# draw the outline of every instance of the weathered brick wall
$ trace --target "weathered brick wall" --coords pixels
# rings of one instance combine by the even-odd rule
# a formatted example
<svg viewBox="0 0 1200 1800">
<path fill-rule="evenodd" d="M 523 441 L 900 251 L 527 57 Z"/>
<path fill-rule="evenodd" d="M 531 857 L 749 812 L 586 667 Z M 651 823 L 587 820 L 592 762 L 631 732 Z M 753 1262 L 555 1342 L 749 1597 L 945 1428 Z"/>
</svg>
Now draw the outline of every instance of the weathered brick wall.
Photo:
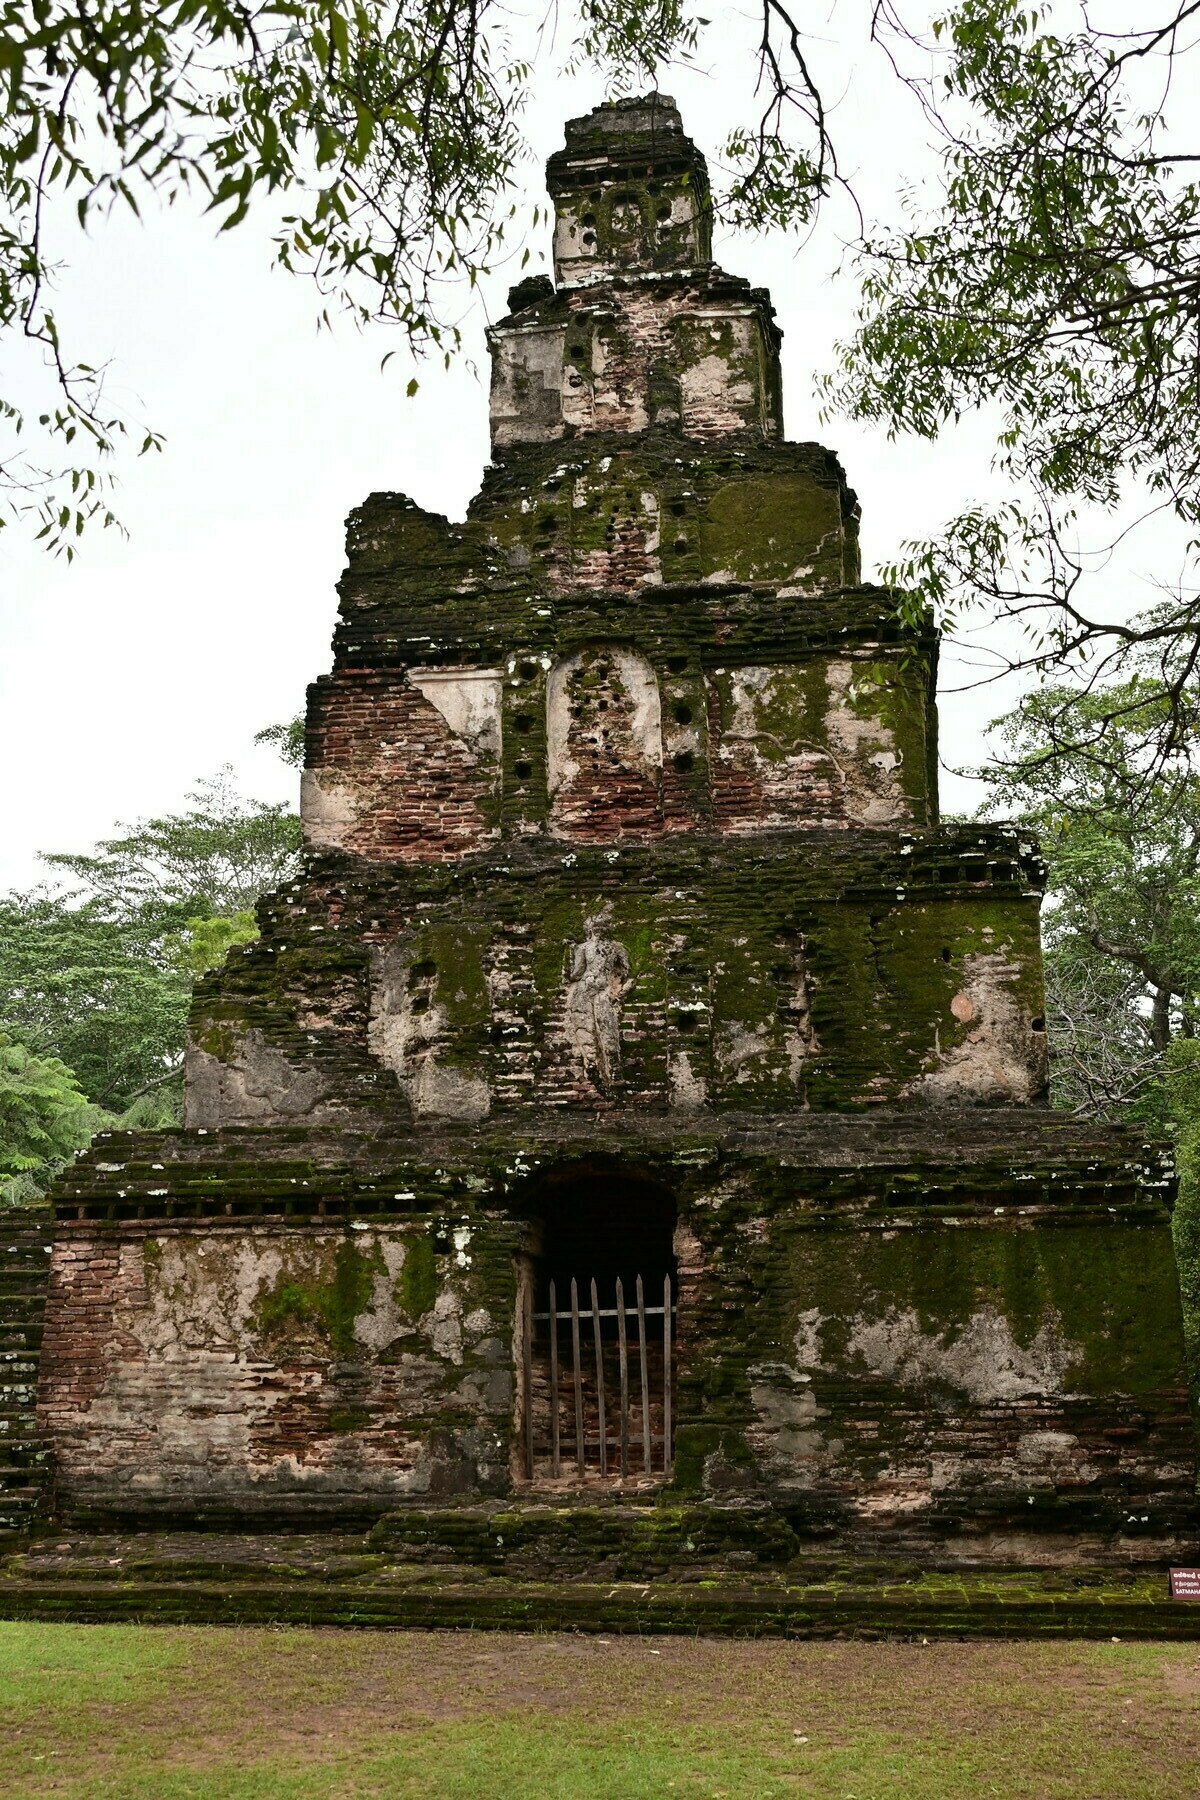
<svg viewBox="0 0 1200 1800">
<path fill-rule="evenodd" d="M 510 1331 L 511 1261 L 502 1227 L 480 1246 L 469 1227 L 443 1246 L 422 1221 L 360 1230 L 315 1225 L 63 1228 L 55 1248 L 40 1392 L 41 1427 L 56 1449 L 60 1505 L 73 1512 L 90 1508 L 134 1514 L 222 1509 L 266 1517 L 332 1508 L 350 1512 L 462 1489 L 495 1492 L 507 1486 L 512 1404 Z"/>
<path fill-rule="evenodd" d="M 442 861 L 472 853 L 497 837 L 498 737 L 456 731 L 443 713 L 402 670 L 386 673 L 351 671 L 318 685 L 310 734 L 311 756 L 302 803 L 308 840 L 319 848 L 338 848 L 378 861 Z"/>
<path fill-rule="evenodd" d="M 650 841 L 672 831 L 743 835 L 829 825 L 885 827 L 922 821 L 928 805 L 922 698 L 894 662 L 876 652 L 716 669 L 700 678 L 655 665 L 630 644 L 609 640 L 585 646 L 525 679 L 504 674 L 476 668 L 348 672 L 316 686 L 309 736 L 310 762 L 301 787 L 306 840 L 317 850 L 340 849 L 376 862 L 453 860 L 477 852 L 503 835 L 543 833 L 585 842 Z M 454 690 L 487 692 L 489 705 L 459 719 Z"/>
<path fill-rule="evenodd" d="M 262 1134 L 256 1151 L 239 1133 L 202 1143 L 192 1134 L 111 1134 L 99 1159 L 64 1182 L 59 1206 L 147 1216 L 61 1223 L 48 1311 L 41 1414 L 68 1508 L 101 1512 L 243 1512 L 271 1518 L 322 1506 L 341 1513 L 521 1488 L 522 1466 L 512 1432 L 519 1368 L 512 1337 L 516 1260 L 528 1222 L 572 1195 L 564 1166 L 607 1181 L 652 1180 L 677 1197 L 679 1283 L 675 1496 L 768 1501 L 800 1535 L 847 1549 L 931 1556 L 952 1536 L 957 1561 L 1148 1559 L 1176 1553 L 1193 1527 L 1192 1432 L 1163 1174 L 1131 1136 L 1050 1118 L 1038 1127 L 958 1114 L 932 1127 L 914 1119 L 773 1121 L 754 1136 L 654 1138 L 629 1126 L 599 1153 L 595 1137 L 534 1147 L 480 1131 L 458 1141 L 459 1176 L 450 1182 L 453 1138 L 405 1156 L 400 1144 Z M 205 1217 L 215 1187 L 228 1203 L 262 1208 L 262 1222 Z M 342 1207 L 342 1222 L 311 1217 L 317 1205 Z"/>
<path fill-rule="evenodd" d="M 589 115 L 565 122 L 565 146 L 548 160 L 547 184 L 555 206 L 554 268 L 557 280 L 566 284 L 588 286 L 634 269 L 659 272 L 668 268 L 700 268 L 711 261 L 711 202 L 706 162 L 696 145 L 685 135 L 678 109 L 669 96 L 654 95 L 608 102 Z"/>
<path fill-rule="evenodd" d="M 816 658 L 789 666 L 752 665 L 714 671 L 706 680 L 712 817 L 719 832 L 754 835 L 777 828 L 806 828 L 833 824 L 884 827 L 910 822 L 922 812 L 924 757 L 910 698 L 886 661 L 861 655 L 851 659 Z M 904 770 L 906 746 L 916 765 L 910 773 Z"/>
<path fill-rule="evenodd" d="M 744 436 L 771 441 L 780 433 L 778 354 L 772 307 L 765 293 L 719 272 L 705 279 L 658 283 L 651 289 L 618 283 L 607 286 L 601 301 L 585 288 L 526 311 L 494 328 L 488 336 L 492 356 L 491 411 L 493 444 L 497 450 L 594 433 L 640 433 L 653 427 L 681 432 L 697 446 Z"/>
</svg>

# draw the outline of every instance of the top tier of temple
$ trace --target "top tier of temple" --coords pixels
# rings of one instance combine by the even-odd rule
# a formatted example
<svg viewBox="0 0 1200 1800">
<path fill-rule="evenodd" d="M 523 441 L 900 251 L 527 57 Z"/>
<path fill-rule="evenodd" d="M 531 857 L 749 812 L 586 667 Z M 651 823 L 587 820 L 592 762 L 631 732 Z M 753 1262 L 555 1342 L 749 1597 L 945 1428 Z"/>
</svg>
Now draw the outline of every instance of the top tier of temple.
<svg viewBox="0 0 1200 1800">
<path fill-rule="evenodd" d="M 547 183 L 555 208 L 554 266 L 556 283 L 563 288 L 589 285 L 619 274 L 704 268 L 711 263 L 711 212 L 706 160 L 685 132 L 674 100 L 655 94 L 638 99 L 606 103 L 585 117 L 565 123 L 566 146 L 547 162 Z"/>
<path fill-rule="evenodd" d="M 782 441 L 777 333 L 768 296 L 710 262 L 705 164 L 667 99 L 611 103 L 570 124 L 548 175 L 558 211 L 557 287 L 545 274 L 518 284 L 492 337 L 494 459 L 461 525 L 394 494 L 375 494 L 350 517 L 333 672 L 311 690 L 303 812 L 309 845 L 383 863 L 450 862 L 520 843 L 644 844 L 699 835 L 743 839 L 796 830 L 924 827 L 937 819 L 933 634 L 898 624 L 890 594 L 860 585 L 856 501 L 835 455 L 818 444 Z"/>
<path fill-rule="evenodd" d="M 519 283 L 510 294 L 511 313 L 489 334 L 493 363 L 491 414 L 494 449 L 592 434 L 638 433 L 656 429 L 703 441 L 777 442 L 782 436 L 778 332 L 768 294 L 712 264 L 709 184 L 703 156 L 685 132 L 673 100 L 655 95 L 610 103 L 566 125 L 566 146 L 548 161 L 548 184 L 556 212 L 554 259 L 556 283 L 542 275 Z"/>
</svg>

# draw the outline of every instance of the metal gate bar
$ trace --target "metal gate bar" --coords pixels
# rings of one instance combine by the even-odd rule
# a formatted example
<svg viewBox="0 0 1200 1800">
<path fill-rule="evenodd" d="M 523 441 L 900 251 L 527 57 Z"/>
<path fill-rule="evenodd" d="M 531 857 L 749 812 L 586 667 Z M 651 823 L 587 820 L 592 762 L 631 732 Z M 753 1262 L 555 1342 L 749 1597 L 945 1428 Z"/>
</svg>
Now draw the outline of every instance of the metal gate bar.
<svg viewBox="0 0 1200 1800">
<path fill-rule="evenodd" d="M 552 1409 L 551 1418 L 551 1447 L 552 1471 L 555 1478 L 560 1477 L 560 1430 L 559 1409 L 556 1403 Z M 551 1334 L 550 1354 L 552 1391 L 557 1397 L 559 1384 L 558 1349 L 558 1334 L 556 1328 Z M 557 1319 L 556 1284 L 552 1279 L 549 1288 L 549 1299 L 551 1315 Z M 526 1388 L 526 1415 L 532 1420 L 532 1385 Z M 528 1455 L 528 1467 L 532 1472 L 533 1460 L 532 1437 L 531 1433 Z M 529 1337 L 532 1343 L 532 1313 Z"/>
<path fill-rule="evenodd" d="M 591 1282 L 591 1294 L 597 1393 L 600 1467 L 601 1476 L 607 1475 L 607 1440 L 602 1343 L 597 1284 L 594 1277 Z"/>
<path fill-rule="evenodd" d="M 626 1318 L 622 1279 L 618 1277 L 616 1283 L 620 1393 L 620 1471 L 623 1478 L 629 1475 L 629 1404 Z"/>
<path fill-rule="evenodd" d="M 582 1364 L 580 1342 L 580 1319 L 576 1278 L 571 1278 L 571 1317 L 573 1357 L 575 1412 L 576 1456 L 578 1473 L 582 1477 L 585 1472 L 585 1449 L 583 1419 Z M 558 1411 L 559 1398 L 556 1390 L 552 1397 L 553 1411 Z M 557 1333 L 557 1316 L 552 1323 L 552 1334 Z M 533 1468 L 531 1459 L 527 1474 L 532 1478 Z"/>
<path fill-rule="evenodd" d="M 642 1470 L 654 1474 L 654 1449 L 661 1445 L 660 1472 L 669 1477 L 672 1471 L 673 1397 L 672 1362 L 674 1301 L 670 1274 L 664 1278 L 662 1306 L 647 1305 L 642 1277 L 636 1276 L 633 1304 L 627 1300 L 622 1280 L 615 1281 L 615 1307 L 601 1307 L 597 1281 L 590 1280 L 590 1307 L 580 1307 L 579 1280 L 571 1278 L 569 1309 L 559 1308 L 556 1282 L 549 1282 L 549 1311 L 534 1312 L 531 1289 L 526 1287 L 522 1311 L 522 1371 L 524 1382 L 525 1461 L 527 1478 L 534 1477 L 536 1459 L 533 1370 L 535 1329 L 540 1323 L 549 1327 L 549 1459 L 553 1477 L 561 1477 L 564 1448 L 561 1417 L 563 1397 L 559 1337 L 560 1324 L 570 1321 L 574 1462 L 580 1478 L 587 1474 L 589 1450 L 594 1453 L 592 1466 L 605 1478 L 610 1473 L 610 1448 L 614 1451 L 622 1478 L 630 1474 L 631 1420 L 629 1322 L 636 1316 L 638 1368 L 641 1408 L 640 1426 Z M 659 1318 L 663 1323 L 662 1436 L 652 1430 L 649 1320 Z M 618 1385 L 615 1443 L 610 1446 L 608 1397 L 606 1391 L 602 1321 L 615 1318 Z M 585 1420 L 585 1374 L 582 1326 L 591 1321 L 591 1379 L 587 1386 L 595 1391 L 596 1435 L 588 1437 Z"/>
</svg>

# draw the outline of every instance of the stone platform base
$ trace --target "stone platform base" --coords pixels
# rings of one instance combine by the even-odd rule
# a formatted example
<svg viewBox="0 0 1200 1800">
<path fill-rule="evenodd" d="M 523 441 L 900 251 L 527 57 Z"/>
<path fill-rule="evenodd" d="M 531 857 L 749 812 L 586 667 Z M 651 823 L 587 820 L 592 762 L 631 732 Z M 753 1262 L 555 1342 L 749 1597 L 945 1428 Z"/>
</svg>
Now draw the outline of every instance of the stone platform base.
<svg viewBox="0 0 1200 1800">
<path fill-rule="evenodd" d="M 413 1561 L 413 1546 L 386 1548 L 387 1531 L 378 1528 L 368 1536 L 249 1535 L 186 1533 L 52 1537 L 8 1555 L 0 1566 L 0 1617 L 12 1620 L 465 1629 L 568 1630 L 614 1633 L 701 1633 L 739 1636 L 951 1638 L 1044 1636 L 1147 1639 L 1200 1639 L 1200 1606 L 1172 1602 L 1164 1571 L 1097 1569 L 933 1572 L 877 1562 L 863 1565 L 805 1559 L 774 1567 L 730 1568 L 727 1562 L 645 1579 L 597 1578 L 597 1571 L 549 1579 L 505 1574 L 476 1561 Z"/>
</svg>

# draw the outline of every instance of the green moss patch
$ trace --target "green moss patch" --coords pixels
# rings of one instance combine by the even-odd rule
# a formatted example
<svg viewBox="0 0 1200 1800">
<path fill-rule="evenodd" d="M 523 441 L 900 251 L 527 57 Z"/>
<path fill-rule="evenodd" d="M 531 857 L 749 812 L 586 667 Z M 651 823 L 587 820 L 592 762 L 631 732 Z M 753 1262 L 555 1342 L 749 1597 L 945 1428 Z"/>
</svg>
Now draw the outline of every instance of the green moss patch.
<svg viewBox="0 0 1200 1800">
<path fill-rule="evenodd" d="M 350 1355 L 355 1348 L 355 1321 L 371 1300 L 374 1274 L 385 1267 L 381 1252 L 375 1246 L 370 1254 L 365 1253 L 349 1238 L 338 1245 L 334 1253 L 331 1277 L 323 1281 L 284 1272 L 258 1295 L 254 1309 L 254 1320 L 259 1334 L 268 1340 L 293 1328 L 314 1329 L 337 1355 Z"/>
</svg>

